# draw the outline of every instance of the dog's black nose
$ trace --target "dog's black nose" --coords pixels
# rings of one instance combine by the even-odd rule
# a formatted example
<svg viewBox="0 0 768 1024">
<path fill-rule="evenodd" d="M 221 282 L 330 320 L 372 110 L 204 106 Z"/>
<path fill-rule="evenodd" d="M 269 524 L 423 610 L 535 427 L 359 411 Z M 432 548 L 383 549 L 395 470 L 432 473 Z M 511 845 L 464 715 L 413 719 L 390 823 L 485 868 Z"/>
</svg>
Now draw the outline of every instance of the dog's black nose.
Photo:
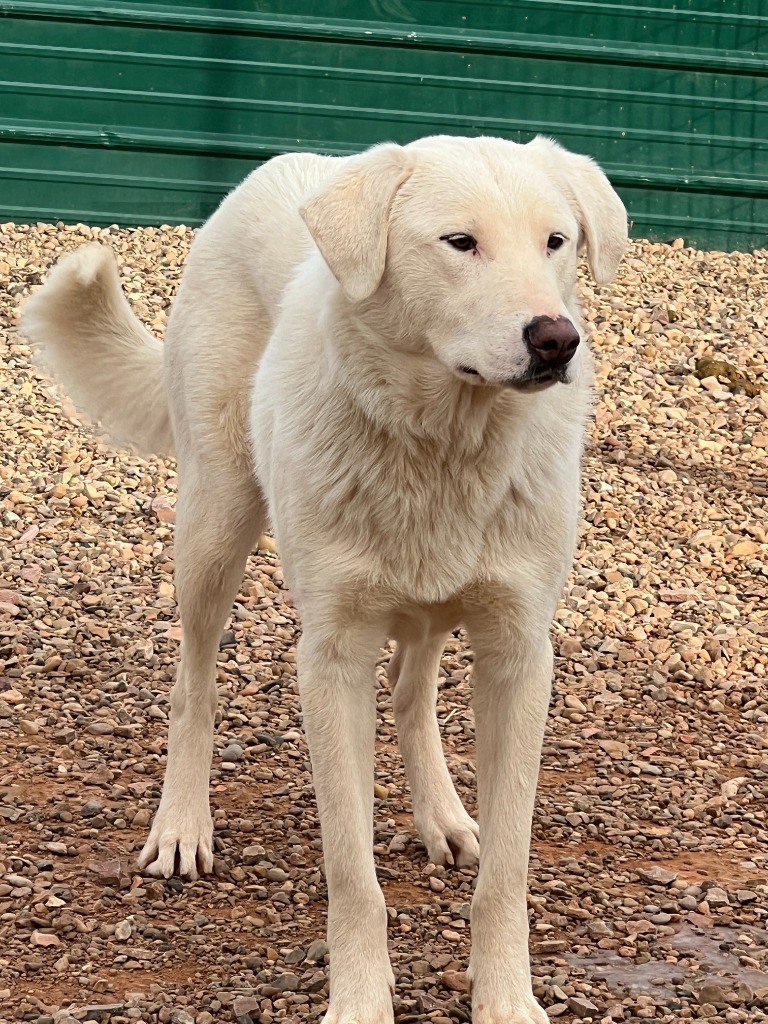
<svg viewBox="0 0 768 1024">
<path fill-rule="evenodd" d="M 552 318 L 545 316 L 537 316 L 523 328 L 523 337 L 532 354 L 542 362 L 552 367 L 563 366 L 571 360 L 580 342 L 580 335 L 571 321 L 565 317 Z"/>
</svg>

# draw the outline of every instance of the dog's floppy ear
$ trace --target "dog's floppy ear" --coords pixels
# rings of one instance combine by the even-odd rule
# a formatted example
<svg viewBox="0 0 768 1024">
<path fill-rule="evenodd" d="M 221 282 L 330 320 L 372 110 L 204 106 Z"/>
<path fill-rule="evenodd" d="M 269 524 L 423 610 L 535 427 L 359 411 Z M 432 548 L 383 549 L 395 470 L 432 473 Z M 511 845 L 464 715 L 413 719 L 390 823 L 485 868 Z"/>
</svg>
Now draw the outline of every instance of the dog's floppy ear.
<svg viewBox="0 0 768 1024">
<path fill-rule="evenodd" d="M 390 210 L 396 192 L 410 174 L 410 159 L 404 147 L 393 144 L 386 144 L 374 148 L 346 163 L 340 173 L 304 204 L 300 213 L 325 260 L 347 296 L 354 301 L 365 299 L 375 292 L 384 273 L 387 244 L 387 233 Z"/>
<path fill-rule="evenodd" d="M 580 226 L 580 245 L 585 248 L 591 273 L 598 284 L 608 283 L 614 278 L 627 244 L 627 215 L 623 204 L 600 167 L 588 157 L 568 152 L 551 139 L 538 135 L 526 147 L 546 172 L 557 181 L 575 212 Z"/>
</svg>

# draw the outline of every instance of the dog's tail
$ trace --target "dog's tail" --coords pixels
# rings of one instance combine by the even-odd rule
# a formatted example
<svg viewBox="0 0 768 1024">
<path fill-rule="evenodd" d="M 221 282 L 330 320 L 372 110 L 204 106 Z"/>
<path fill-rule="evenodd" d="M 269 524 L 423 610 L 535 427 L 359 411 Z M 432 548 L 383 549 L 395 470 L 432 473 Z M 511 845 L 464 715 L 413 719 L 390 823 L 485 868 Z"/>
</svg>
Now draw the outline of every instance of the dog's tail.
<svg viewBox="0 0 768 1024">
<path fill-rule="evenodd" d="M 163 344 L 145 329 L 132 312 L 120 286 L 116 261 L 111 249 L 92 242 L 63 258 L 50 273 L 43 287 L 30 298 L 23 308 L 21 326 L 45 368 L 90 418 L 100 423 L 113 440 L 149 453 L 164 454 L 173 452 L 174 443 L 163 369 Z"/>
</svg>

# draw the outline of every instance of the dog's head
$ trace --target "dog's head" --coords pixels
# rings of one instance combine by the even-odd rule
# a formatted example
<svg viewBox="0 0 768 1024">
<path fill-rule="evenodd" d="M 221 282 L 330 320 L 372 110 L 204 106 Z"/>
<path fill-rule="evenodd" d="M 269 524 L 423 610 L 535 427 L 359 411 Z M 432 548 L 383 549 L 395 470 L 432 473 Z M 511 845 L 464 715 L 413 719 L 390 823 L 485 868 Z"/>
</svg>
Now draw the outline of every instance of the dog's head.
<svg viewBox="0 0 768 1024">
<path fill-rule="evenodd" d="M 612 280 L 627 242 L 626 211 L 601 170 L 591 159 L 570 153 L 542 136 L 523 146 L 493 137 L 471 139 L 437 136 L 404 146 L 383 144 L 346 163 L 338 175 L 303 206 L 302 215 L 317 245 L 349 301 L 396 344 L 431 354 L 464 381 L 533 390 L 572 379 L 581 340 L 575 285 L 578 252 L 585 250 L 593 276 L 599 284 Z"/>
</svg>

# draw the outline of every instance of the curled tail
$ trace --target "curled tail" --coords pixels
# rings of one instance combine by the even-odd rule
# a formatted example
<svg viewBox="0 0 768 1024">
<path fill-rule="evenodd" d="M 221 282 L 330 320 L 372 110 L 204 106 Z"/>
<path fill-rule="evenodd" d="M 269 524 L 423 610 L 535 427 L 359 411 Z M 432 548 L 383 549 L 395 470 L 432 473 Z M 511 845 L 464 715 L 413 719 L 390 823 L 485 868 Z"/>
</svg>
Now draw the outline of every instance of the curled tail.
<svg viewBox="0 0 768 1024">
<path fill-rule="evenodd" d="M 173 452 L 174 443 L 163 371 L 163 345 L 136 319 L 122 291 L 112 250 L 93 242 L 64 257 L 49 274 L 43 287 L 28 300 L 23 309 L 21 326 L 45 368 L 92 420 L 100 422 L 112 439 L 148 453 L 164 454 Z"/>
</svg>

